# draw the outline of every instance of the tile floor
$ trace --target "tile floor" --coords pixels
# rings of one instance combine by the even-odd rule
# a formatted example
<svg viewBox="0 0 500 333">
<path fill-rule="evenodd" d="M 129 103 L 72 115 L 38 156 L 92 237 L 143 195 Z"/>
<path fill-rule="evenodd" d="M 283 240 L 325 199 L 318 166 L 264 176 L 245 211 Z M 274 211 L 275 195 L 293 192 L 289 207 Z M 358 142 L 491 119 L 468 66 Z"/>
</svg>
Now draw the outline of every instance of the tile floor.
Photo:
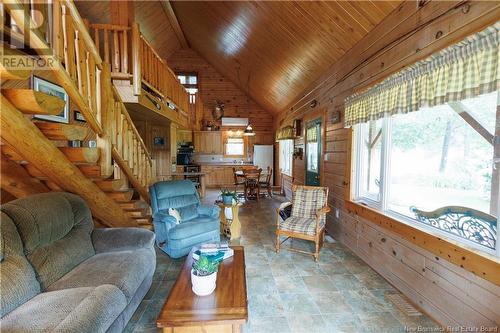
<svg viewBox="0 0 500 333">
<path fill-rule="evenodd" d="M 275 209 L 283 201 L 282 197 L 276 196 L 272 199 L 263 199 L 258 202 L 252 201 L 244 205 L 240 211 L 240 220 L 242 224 L 242 236 L 239 244 L 245 246 L 245 252 L 248 300 L 249 304 L 249 321 L 244 327 L 244 333 L 273 332 L 406 332 L 410 328 L 427 328 L 439 326 L 425 315 L 410 318 L 403 313 L 385 296 L 400 293 L 347 248 L 339 243 L 326 242 L 322 250 L 319 263 L 315 263 L 311 257 L 284 250 L 277 255 L 274 251 Z M 185 259 L 172 260 L 161 251 L 157 251 L 157 266 L 152 287 L 140 305 L 126 328 L 125 332 L 160 332 L 155 327 L 155 321 Z M 210 191 L 205 199 L 205 203 L 213 203 L 219 191 Z M 293 247 L 306 248 L 311 245 L 306 242 L 294 240 Z"/>
</svg>

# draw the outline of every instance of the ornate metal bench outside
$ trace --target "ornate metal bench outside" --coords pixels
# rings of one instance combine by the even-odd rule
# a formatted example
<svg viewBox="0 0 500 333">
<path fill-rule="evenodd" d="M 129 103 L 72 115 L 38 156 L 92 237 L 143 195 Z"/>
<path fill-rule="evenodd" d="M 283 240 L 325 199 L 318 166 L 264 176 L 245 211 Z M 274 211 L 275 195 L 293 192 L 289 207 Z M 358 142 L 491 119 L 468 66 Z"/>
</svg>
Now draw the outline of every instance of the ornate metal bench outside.
<svg viewBox="0 0 500 333">
<path fill-rule="evenodd" d="M 415 207 L 409 208 L 415 215 L 417 220 L 425 224 L 444 231 L 454 235 L 481 245 L 494 250 L 496 245 L 497 225 L 497 218 L 493 216 L 477 210 L 465 207 L 457 206 L 447 206 L 428 212 L 420 210 Z"/>
</svg>

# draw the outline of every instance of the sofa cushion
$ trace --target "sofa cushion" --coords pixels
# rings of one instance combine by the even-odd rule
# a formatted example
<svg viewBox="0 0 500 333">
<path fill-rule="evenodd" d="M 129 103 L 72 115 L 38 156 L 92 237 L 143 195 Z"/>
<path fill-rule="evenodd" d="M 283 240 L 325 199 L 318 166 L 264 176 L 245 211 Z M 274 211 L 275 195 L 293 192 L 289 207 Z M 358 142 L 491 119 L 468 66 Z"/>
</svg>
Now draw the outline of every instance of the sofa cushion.
<svg viewBox="0 0 500 333">
<path fill-rule="evenodd" d="M 112 252 L 128 250 L 145 249 L 154 249 L 154 244 L 155 234 L 151 231 L 143 228 L 126 227 L 122 228 L 96 228 L 92 233 L 92 240 L 96 253 L 107 252 Z"/>
<path fill-rule="evenodd" d="M 69 193 L 54 192 L 35 195 L 13 201 L 2 206 L 2 212 L 6 213 L 14 222 L 20 235 L 24 246 L 24 250 L 27 258 L 35 270 L 38 279 L 43 290 L 67 273 L 80 263 L 95 254 L 91 239 L 91 234 L 93 227 L 91 212 L 83 200 L 77 196 Z"/>
<path fill-rule="evenodd" d="M 142 282 L 155 268 L 155 253 L 153 249 L 136 249 L 120 251 L 99 253 L 84 261 L 71 271 L 49 287 L 49 290 L 58 290 L 70 288 L 89 287 L 95 287 L 104 284 L 110 284 L 119 288 L 127 298 L 127 303 L 131 299 Z"/>
<path fill-rule="evenodd" d="M 291 216 L 285 220 L 281 220 L 279 228 L 281 230 L 304 234 L 314 236 L 316 233 L 316 218 L 307 218 L 297 217 Z M 319 225 L 320 229 L 324 228 L 325 224 L 320 221 Z"/>
<path fill-rule="evenodd" d="M 1 324 L 2 333 L 7 332 L 96 332 L 105 332 L 125 308 L 127 304 L 126 298 L 118 288 L 112 285 L 103 285 L 96 287 L 79 288 L 60 290 L 39 294 L 10 313 L 2 319 Z"/>
<path fill-rule="evenodd" d="M 204 216 L 200 216 L 196 218 L 186 222 L 181 223 L 170 230 L 169 235 L 169 240 L 178 240 L 187 238 L 192 237 L 196 235 L 203 234 L 215 230 L 219 230 L 219 226 L 220 226 L 218 218 Z"/>
<path fill-rule="evenodd" d="M 152 208 L 154 213 L 161 211 L 165 211 L 169 208 L 179 208 L 189 206 L 195 204 L 199 204 L 200 200 L 199 199 L 198 193 L 193 183 L 189 180 L 175 180 L 173 181 L 164 181 L 156 183 L 150 187 L 151 201 Z"/>
<path fill-rule="evenodd" d="M 327 203 L 327 199 L 325 191 L 323 188 L 318 188 L 312 189 L 310 188 L 298 187 L 296 191 L 293 194 L 293 204 L 292 209 L 291 216 L 295 217 L 306 218 L 310 218 L 315 219 L 317 211 L 324 207 Z M 326 220 L 326 216 L 327 215 L 323 214 L 320 219 L 322 224 L 324 224 Z"/>
<path fill-rule="evenodd" d="M 5 214 L 1 212 L 0 225 L 0 230 L 1 234 L 0 241 L 1 256 L 0 271 L 0 291 L 1 295 L 0 300 L 0 315 L 2 317 L 35 296 L 40 292 L 40 285 L 36 278 L 35 273 L 33 268 L 24 255 L 22 241 L 12 220 Z"/>
</svg>

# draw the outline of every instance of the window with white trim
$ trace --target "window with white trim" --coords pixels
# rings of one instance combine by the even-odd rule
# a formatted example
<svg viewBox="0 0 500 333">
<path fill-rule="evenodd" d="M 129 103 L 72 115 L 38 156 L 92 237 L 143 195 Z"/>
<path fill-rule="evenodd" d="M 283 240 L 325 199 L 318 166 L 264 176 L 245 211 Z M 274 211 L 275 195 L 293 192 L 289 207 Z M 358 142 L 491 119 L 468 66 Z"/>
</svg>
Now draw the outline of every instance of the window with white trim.
<svg viewBox="0 0 500 333">
<path fill-rule="evenodd" d="M 228 156 L 243 156 L 244 154 L 244 138 L 242 137 L 229 137 L 226 139 L 225 148 L 225 155 Z"/>
<path fill-rule="evenodd" d="M 177 77 L 179 81 L 186 89 L 189 95 L 189 103 L 193 104 L 196 103 L 196 94 L 198 91 L 198 77 L 197 73 L 177 73 Z"/>
<path fill-rule="evenodd" d="M 494 159 L 494 151 L 500 148 L 498 133 L 500 122 L 500 112 L 498 91 L 457 102 L 452 102 L 404 114 L 399 114 L 355 125 L 355 150 L 354 199 L 407 223 L 414 224 L 462 243 L 490 253 L 500 254 L 497 238 L 499 202 L 499 175 L 500 161 Z M 473 218 L 478 216 L 492 222 L 489 226 Z M 460 214 L 452 215 L 458 210 Z"/>
<path fill-rule="evenodd" d="M 279 167 L 282 173 L 292 177 L 293 154 L 294 148 L 294 139 L 288 139 L 286 140 L 279 140 Z"/>
</svg>

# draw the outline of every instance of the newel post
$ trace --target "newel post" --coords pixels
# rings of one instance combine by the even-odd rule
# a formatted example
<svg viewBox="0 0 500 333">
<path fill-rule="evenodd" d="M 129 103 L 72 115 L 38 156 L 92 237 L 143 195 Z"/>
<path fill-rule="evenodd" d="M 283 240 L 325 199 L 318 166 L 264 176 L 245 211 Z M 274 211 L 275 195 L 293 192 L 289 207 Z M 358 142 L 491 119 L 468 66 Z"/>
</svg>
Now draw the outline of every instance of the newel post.
<svg viewBox="0 0 500 333">
<path fill-rule="evenodd" d="M 99 89 L 101 90 L 101 106 L 100 110 L 101 118 L 101 126 L 104 132 L 96 137 L 97 145 L 100 151 L 100 158 L 99 162 L 101 170 L 101 175 L 107 178 L 113 174 L 114 167 L 112 161 L 112 145 L 110 133 L 113 133 L 113 119 L 111 114 L 113 105 L 113 98 L 111 86 L 111 72 L 109 63 L 102 63 L 102 67 L 100 85 Z"/>
<path fill-rule="evenodd" d="M 141 74 L 141 61 L 140 42 L 141 44 L 140 36 L 140 32 L 138 23 L 133 23 L 132 26 L 132 65 L 133 85 L 133 89 L 134 95 L 140 95 L 141 91 L 141 81 L 142 83 Z"/>
</svg>

